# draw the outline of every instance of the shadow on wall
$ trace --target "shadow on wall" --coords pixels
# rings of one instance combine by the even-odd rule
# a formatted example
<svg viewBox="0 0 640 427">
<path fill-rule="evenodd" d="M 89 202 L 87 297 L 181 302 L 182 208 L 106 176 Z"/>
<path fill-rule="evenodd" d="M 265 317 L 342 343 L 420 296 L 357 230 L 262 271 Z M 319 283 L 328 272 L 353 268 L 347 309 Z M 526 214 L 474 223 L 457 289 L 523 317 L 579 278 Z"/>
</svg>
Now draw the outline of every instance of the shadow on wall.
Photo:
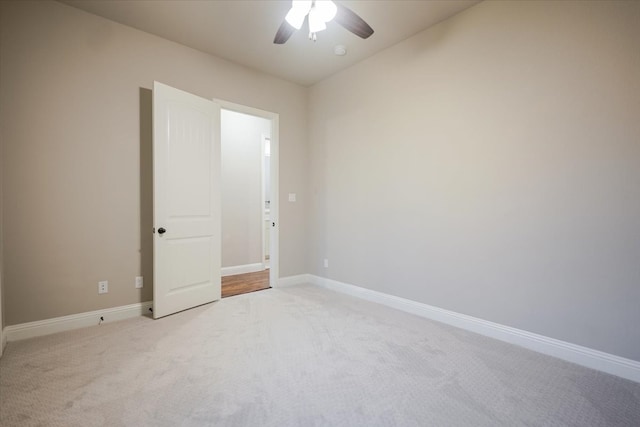
<svg viewBox="0 0 640 427">
<path fill-rule="evenodd" d="M 149 299 L 141 298 L 141 302 L 145 300 L 153 300 L 153 236 L 152 232 L 153 224 L 153 168 L 152 145 L 152 89 L 140 88 L 139 92 L 140 96 L 140 258 L 141 266 L 140 270 L 145 280 L 144 287 L 147 291 L 143 293 L 151 296 Z"/>
</svg>

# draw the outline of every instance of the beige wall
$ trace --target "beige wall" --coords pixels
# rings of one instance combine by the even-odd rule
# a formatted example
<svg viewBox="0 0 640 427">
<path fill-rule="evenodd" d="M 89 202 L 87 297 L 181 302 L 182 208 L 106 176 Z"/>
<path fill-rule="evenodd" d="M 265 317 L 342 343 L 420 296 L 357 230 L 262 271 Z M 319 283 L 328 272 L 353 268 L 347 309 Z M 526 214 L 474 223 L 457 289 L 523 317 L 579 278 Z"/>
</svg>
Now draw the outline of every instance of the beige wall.
<svg viewBox="0 0 640 427">
<path fill-rule="evenodd" d="M 264 206 L 262 199 L 263 188 L 262 177 L 263 154 L 262 145 L 262 136 L 270 137 L 270 120 L 228 110 L 222 110 L 221 119 L 221 192 L 222 268 L 262 263 L 263 249 L 262 242 Z"/>
<path fill-rule="evenodd" d="M 4 300 L 3 296 L 4 290 L 4 282 L 3 278 L 4 274 L 4 257 L 3 253 L 4 241 L 2 224 L 3 222 L 3 194 L 2 187 L 3 189 L 2 181 L 3 159 L 1 133 L 0 131 L 0 356 L 2 356 L 5 343 L 4 324 L 5 326 L 4 315 Z"/>
<path fill-rule="evenodd" d="M 0 101 L 0 357 L 3 353 L 5 341 L 4 328 L 5 323 L 4 318 L 4 300 L 3 298 L 4 282 L 3 278 L 4 274 L 3 264 L 4 260 L 3 249 L 4 245 L 3 222 L 3 181 L 4 159 L 2 123 L 2 111 L 3 107 Z M 0 6 L 0 23 L 2 23 L 3 10 Z M 2 44 L 2 28 L 0 25 L 0 47 Z M 2 57 L 2 49 L 0 49 L 0 64 L 3 62 Z M 2 80 L 2 67 L 0 66 L 0 83 Z"/>
<path fill-rule="evenodd" d="M 3 253 L 4 240 L 3 233 L 3 172 L 4 168 L 3 166 L 4 162 L 3 143 L 2 120 L 1 121 L 2 113 L 2 106 L 0 102 L 0 357 L 3 353 L 4 347 L 4 300 L 2 296 L 4 287 L 3 274 L 4 270 L 3 263 L 4 258 Z M 0 24 L 2 21 L 2 9 L 0 9 Z M 0 46 L 2 42 L 2 32 L 0 29 Z M 2 52 L 0 49 L 0 65 L 2 62 Z M 2 81 L 1 66 L 0 67 L 0 82 Z"/>
<path fill-rule="evenodd" d="M 0 133 L 0 357 L 3 353 L 5 340 L 4 339 L 4 301 L 3 296 L 4 282 L 3 278 L 4 274 L 3 259 L 4 259 L 3 252 L 4 240 L 3 236 L 2 221 L 3 216 L 2 214 L 3 210 L 2 183 L 2 168 L 3 159 L 2 148 L 1 131 Z"/>
<path fill-rule="evenodd" d="M 0 123 L 0 357 L 3 353 L 5 341 L 4 338 L 4 301 L 3 297 L 4 289 L 4 282 L 3 278 L 4 274 L 4 254 L 3 250 L 4 244 L 3 221 L 3 170 L 4 158 L 1 125 L 1 120 Z M 0 63 L 3 61 L 0 55 Z M 0 107 L 0 117 L 2 113 L 2 111 Z M 2 79 L 1 74 L 0 76 L 0 82 Z"/>
<path fill-rule="evenodd" d="M 306 188 L 306 121 L 307 89 L 54 2 L 2 2 L 2 23 L 0 102 L 4 151 L 4 278 L 5 318 L 8 325 L 150 300 L 152 296 L 151 244 L 150 89 L 154 80 L 209 98 L 218 98 L 280 114 L 280 193 L 299 192 Z M 306 218 L 305 200 L 301 197 L 298 204 L 283 204 L 280 209 L 280 275 L 287 276 L 305 272 Z M 97 281 L 109 279 L 109 294 L 97 296 Z M 134 276 L 144 274 L 145 286 L 141 291 L 134 288 Z"/>
<path fill-rule="evenodd" d="M 640 2 L 519 2 L 484 2 L 318 84 L 310 92 L 311 193 L 312 239 L 310 269 L 312 273 L 623 356 L 640 361 L 640 171 Z M 322 267 L 322 258 L 329 258 L 329 270 Z"/>
</svg>

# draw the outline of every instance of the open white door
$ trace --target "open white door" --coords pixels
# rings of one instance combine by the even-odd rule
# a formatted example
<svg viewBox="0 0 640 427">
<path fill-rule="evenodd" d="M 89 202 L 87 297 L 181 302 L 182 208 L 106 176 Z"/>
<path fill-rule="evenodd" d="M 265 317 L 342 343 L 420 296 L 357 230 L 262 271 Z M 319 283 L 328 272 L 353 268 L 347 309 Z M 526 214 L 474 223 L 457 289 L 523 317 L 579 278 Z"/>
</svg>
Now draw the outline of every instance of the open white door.
<svg viewBox="0 0 640 427">
<path fill-rule="evenodd" d="M 153 164 L 154 198 L 154 260 L 153 317 L 157 318 L 220 299 L 221 295 L 220 262 L 221 258 L 220 221 L 220 148 L 219 133 L 220 107 L 214 102 L 154 81 L 153 98 Z"/>
</svg>

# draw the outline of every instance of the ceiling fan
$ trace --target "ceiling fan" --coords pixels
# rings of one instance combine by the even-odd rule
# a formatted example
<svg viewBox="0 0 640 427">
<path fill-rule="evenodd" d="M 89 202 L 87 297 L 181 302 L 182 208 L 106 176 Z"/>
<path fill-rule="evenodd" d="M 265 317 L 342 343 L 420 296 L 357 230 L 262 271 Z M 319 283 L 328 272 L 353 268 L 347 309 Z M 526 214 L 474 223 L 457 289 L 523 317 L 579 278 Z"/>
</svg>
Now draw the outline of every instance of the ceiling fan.
<svg viewBox="0 0 640 427">
<path fill-rule="evenodd" d="M 330 0 L 293 0 L 292 5 L 283 22 L 277 31 L 273 43 L 278 44 L 284 44 L 291 36 L 296 31 L 302 28 L 304 21 L 308 16 L 309 38 L 314 41 L 316 40 L 316 33 L 325 29 L 328 22 L 335 19 L 336 22 L 354 34 L 364 39 L 372 35 L 374 31 L 363 19 L 350 9 L 338 3 L 338 4 Z"/>
</svg>

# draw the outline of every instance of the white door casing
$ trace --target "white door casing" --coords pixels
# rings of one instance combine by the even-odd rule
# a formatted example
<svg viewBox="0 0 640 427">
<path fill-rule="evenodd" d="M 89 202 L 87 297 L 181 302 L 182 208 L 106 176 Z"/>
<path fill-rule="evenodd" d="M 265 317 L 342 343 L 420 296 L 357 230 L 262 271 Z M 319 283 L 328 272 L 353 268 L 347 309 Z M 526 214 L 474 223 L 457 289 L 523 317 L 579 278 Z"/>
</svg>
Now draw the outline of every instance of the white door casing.
<svg viewBox="0 0 640 427">
<path fill-rule="evenodd" d="M 157 318 L 220 299 L 221 293 L 220 264 L 221 260 L 220 219 L 220 106 L 214 102 L 154 81 L 153 100 L 153 166 L 154 196 L 154 260 L 153 317 Z"/>
</svg>

